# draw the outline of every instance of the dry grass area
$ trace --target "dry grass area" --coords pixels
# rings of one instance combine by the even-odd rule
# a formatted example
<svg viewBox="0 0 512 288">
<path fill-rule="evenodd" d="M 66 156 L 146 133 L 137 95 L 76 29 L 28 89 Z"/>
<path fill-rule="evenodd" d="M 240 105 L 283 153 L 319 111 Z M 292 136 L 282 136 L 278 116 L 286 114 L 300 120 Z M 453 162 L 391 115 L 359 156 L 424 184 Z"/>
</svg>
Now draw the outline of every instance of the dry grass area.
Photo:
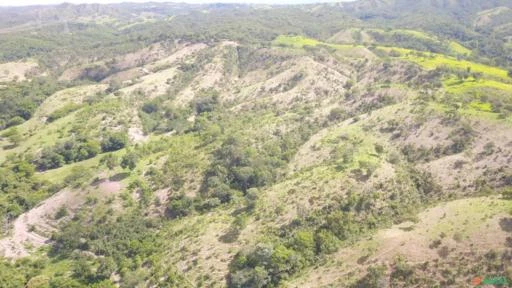
<svg viewBox="0 0 512 288">
<path fill-rule="evenodd" d="M 449 190 L 466 192 L 478 189 L 476 181 L 479 179 L 488 179 L 491 184 L 495 175 L 489 175 L 489 171 L 498 171 L 500 168 L 509 166 L 512 161 L 512 130 L 509 125 L 482 121 L 473 121 L 472 126 L 476 135 L 470 149 L 461 153 L 444 157 L 421 165 L 420 166 L 426 170 L 431 172 L 436 178 L 440 185 Z M 432 130 L 432 135 L 444 137 L 442 132 L 438 133 L 436 132 L 445 130 L 443 129 Z"/>
<path fill-rule="evenodd" d="M 25 80 L 31 76 L 39 73 L 38 69 L 39 67 L 38 63 L 31 60 L 27 60 L 20 62 L 12 62 L 4 63 L 0 64 L 0 82 L 21 81 Z"/>
<path fill-rule="evenodd" d="M 34 208 L 20 215 L 12 224 L 12 230 L 7 238 L 0 239 L 0 253 L 9 258 L 19 258 L 28 256 L 30 252 L 48 242 L 50 234 L 56 229 L 59 219 L 55 219 L 58 210 L 64 207 L 68 212 L 78 208 L 84 203 L 87 192 L 80 190 L 70 190 L 66 189 L 61 191 L 47 199 Z"/>
<path fill-rule="evenodd" d="M 145 66 L 145 67 L 151 71 L 167 65 L 174 65 L 180 61 L 184 60 L 188 57 L 193 55 L 202 50 L 208 47 L 206 44 L 200 43 L 195 44 L 185 45 L 177 47 L 176 51 L 169 56 L 159 59 L 156 61 Z"/>
<path fill-rule="evenodd" d="M 503 7 L 499 7 L 483 11 L 478 13 L 478 17 L 474 20 L 475 25 L 480 27 L 485 26 L 492 23 L 493 19 L 493 17 L 499 16 L 500 14 L 505 13 L 511 11 L 510 7 L 506 7 L 502 6 Z"/>
<path fill-rule="evenodd" d="M 238 136 L 263 137 L 279 137 L 308 121 L 314 122 L 314 128 L 297 137 L 297 151 L 280 171 L 276 181 L 259 189 L 258 203 L 254 211 L 247 212 L 244 227 L 233 233 L 233 223 L 245 204 L 241 191 L 230 204 L 224 203 L 202 210 L 194 207 L 188 216 L 163 222 L 162 234 L 169 239 L 165 251 L 165 259 L 192 283 L 207 283 L 208 287 L 224 287 L 230 263 L 237 252 L 260 242 L 263 238 L 298 219 L 302 219 L 330 205 L 337 205 L 349 192 L 382 194 L 385 202 L 388 183 L 393 190 L 403 188 L 393 182 L 409 176 L 407 168 L 413 167 L 431 173 L 445 194 L 461 191 L 459 197 L 467 189 L 476 192 L 475 181 L 489 171 L 509 166 L 511 161 L 512 134 L 508 125 L 498 121 L 470 120 L 475 137 L 464 152 L 412 163 L 399 151 L 405 145 L 428 149 L 451 144 L 451 134 L 458 126 L 447 125 L 441 112 L 420 110 L 418 88 L 407 82 L 422 73 L 418 67 L 402 62 L 385 63 L 364 47 L 350 50 L 356 57 L 345 55 L 346 51 L 331 52 L 317 51 L 322 57 L 304 55 L 304 51 L 269 48 L 266 52 L 280 60 L 240 72 L 242 65 L 225 58 L 239 44 L 232 42 L 223 42 L 217 45 L 195 44 L 177 44 L 171 48 L 157 45 L 121 57 L 116 64 L 122 71 L 105 79 L 102 84 L 76 87 L 59 91 L 45 100 L 32 119 L 18 126 L 26 140 L 11 152 L 36 152 L 42 147 L 66 138 L 67 128 L 82 115 L 80 109 L 51 123 L 45 121 L 48 115 L 69 103 L 82 104 L 87 97 L 106 90 L 108 83 L 117 80 L 124 82 L 120 91 L 105 96 L 105 112 L 88 114 L 93 133 L 126 129 L 131 143 L 139 148 L 147 144 L 150 150 L 153 140 L 161 138 L 162 151 L 145 154 L 127 180 L 103 179 L 83 190 L 63 190 L 14 220 L 11 234 L 0 241 L 0 249 L 7 258 L 18 258 L 27 255 L 48 241 L 48 236 L 60 221 L 54 217 L 63 206 L 72 215 L 75 210 L 83 206 L 89 196 L 112 199 L 121 194 L 110 206 L 117 212 L 143 199 L 133 189 L 127 192 L 128 183 L 134 180 L 145 180 L 151 186 L 149 167 L 162 168 L 171 157 L 186 149 L 190 154 L 175 162 L 195 158 L 196 162 L 176 169 L 189 169 L 179 176 L 184 183 L 178 189 L 158 186 L 148 207 L 148 216 L 165 216 L 172 197 L 179 193 L 191 198 L 198 197 L 211 154 L 222 141 L 202 145 L 200 141 L 178 142 L 173 149 L 164 146 L 181 137 L 202 137 L 189 132 L 181 134 L 175 131 L 162 135 L 144 135 L 139 113 L 142 102 L 164 95 L 163 103 L 187 107 L 200 90 L 212 88 L 220 93 L 220 102 L 215 108 L 224 113 L 247 113 L 261 110 L 266 112 L 257 119 L 229 119 L 234 127 L 244 127 Z M 440 260 L 439 247 L 431 246 L 434 241 L 460 253 L 503 248 L 509 233 L 502 224 L 512 206 L 508 201 L 492 196 L 451 201 L 425 210 L 418 215 L 418 221 L 401 223 L 378 231 L 356 243 L 347 242 L 336 253 L 326 256 L 282 287 L 342 287 L 363 274 L 367 267 L 379 263 L 390 264 L 400 254 L 411 263 Z M 99 168 L 99 157 L 43 173 L 37 173 L 39 177 L 62 180 L 62 174 L 74 165 L 85 165 L 89 168 Z M 206 49 L 211 49 L 207 63 L 197 70 L 179 68 L 182 63 L 195 64 Z M 345 31 L 335 37 L 351 40 L 351 31 Z M 74 67 L 62 75 L 80 74 L 80 68 Z M 334 109 L 342 109 L 340 118 L 330 117 Z M 179 87 L 174 95 L 165 95 L 175 86 Z M 190 122 L 204 115 L 187 116 Z M 186 80 L 180 79 L 180 74 L 188 72 Z M 177 81 L 187 81 L 183 89 Z M 366 164 L 372 172 L 362 172 Z M 398 155 L 394 161 L 389 160 L 394 153 Z M 353 58 L 365 57 L 368 61 Z M 0 159 L 8 157 L 2 153 Z"/>
<path fill-rule="evenodd" d="M 81 189 L 65 189 L 51 196 L 32 209 L 22 214 L 11 223 L 12 227 L 7 237 L 0 239 L 0 254 L 7 258 L 20 258 L 28 256 L 38 248 L 48 243 L 52 233 L 57 230 L 58 225 L 63 221 L 69 220 L 77 210 L 87 203 L 88 199 L 92 199 L 96 198 L 103 199 L 115 197 L 127 186 L 122 182 L 105 178 L 92 186 Z"/>
<path fill-rule="evenodd" d="M 372 237 L 342 249 L 327 258 L 324 265 L 309 270 L 296 280 L 286 284 L 284 287 L 347 287 L 353 279 L 361 277 L 366 268 L 370 265 L 392 263 L 399 256 L 403 257 L 411 264 L 437 261 L 442 260 L 439 249 L 445 245 L 449 251 L 464 253 L 483 254 L 492 249 L 499 251 L 506 249 L 507 237 L 510 237 L 510 228 L 504 224 L 508 218 L 512 203 L 507 200 L 502 200 L 495 197 L 479 197 L 452 201 L 427 209 L 418 215 L 418 222 L 408 222 L 399 224 L 387 229 L 380 230 Z M 441 243 L 433 244 L 435 240 Z"/>
</svg>

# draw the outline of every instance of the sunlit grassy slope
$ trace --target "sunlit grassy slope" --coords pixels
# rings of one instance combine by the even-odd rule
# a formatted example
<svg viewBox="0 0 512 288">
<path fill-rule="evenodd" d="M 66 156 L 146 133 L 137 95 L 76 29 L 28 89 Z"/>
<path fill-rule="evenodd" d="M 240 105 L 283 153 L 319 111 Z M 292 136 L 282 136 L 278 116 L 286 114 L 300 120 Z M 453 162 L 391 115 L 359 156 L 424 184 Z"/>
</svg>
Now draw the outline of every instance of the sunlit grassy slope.
<svg viewBox="0 0 512 288">
<path fill-rule="evenodd" d="M 394 51 L 400 54 L 399 58 L 416 63 L 426 69 L 433 69 L 444 66 L 449 68 L 458 69 L 468 69 L 472 72 L 482 73 L 486 76 L 497 78 L 501 80 L 510 81 L 506 70 L 496 67 L 464 60 L 459 60 L 453 57 L 439 54 L 421 52 L 409 49 L 394 47 L 377 46 L 376 49 L 388 52 Z M 353 47 L 357 47 L 357 45 L 348 45 L 327 43 L 313 39 L 300 36 L 291 36 L 281 35 L 274 40 L 274 45 L 291 47 L 296 48 L 302 48 L 306 46 L 314 46 L 323 45 L 337 49 L 345 49 Z"/>
</svg>

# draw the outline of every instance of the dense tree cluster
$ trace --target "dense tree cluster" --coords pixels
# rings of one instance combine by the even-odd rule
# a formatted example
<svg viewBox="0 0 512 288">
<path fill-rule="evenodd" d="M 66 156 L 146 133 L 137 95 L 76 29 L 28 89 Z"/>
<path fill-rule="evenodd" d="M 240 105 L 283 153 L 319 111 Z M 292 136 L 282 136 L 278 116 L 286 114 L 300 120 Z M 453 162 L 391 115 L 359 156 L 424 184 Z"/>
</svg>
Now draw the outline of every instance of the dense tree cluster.
<svg viewBox="0 0 512 288">
<path fill-rule="evenodd" d="M 58 168 L 64 165 L 89 159 L 94 157 L 102 152 L 109 152 L 118 150 L 124 148 L 128 142 L 128 137 L 126 133 L 122 132 L 115 132 L 106 134 L 101 142 L 88 138 L 84 136 L 74 137 L 72 139 L 59 143 L 52 147 L 45 148 L 34 162 L 39 170 L 46 170 Z"/>
<path fill-rule="evenodd" d="M 230 287 L 277 287 L 282 280 L 287 279 L 305 266 L 310 265 L 325 255 L 335 252 L 341 243 L 350 243 L 383 225 L 389 225 L 393 219 L 410 216 L 411 208 L 436 198 L 439 188 L 433 181 L 430 175 L 421 172 L 414 169 L 410 169 L 393 183 L 392 181 L 382 188 L 388 190 L 401 191 L 391 197 L 395 199 L 386 199 L 386 207 L 375 208 L 379 197 L 377 192 L 372 194 L 360 193 L 351 193 L 335 205 L 324 207 L 303 218 L 297 218 L 290 224 L 282 227 L 275 237 L 261 243 L 252 248 L 239 252 L 231 263 L 229 283 Z"/>
<path fill-rule="evenodd" d="M 0 130 L 12 126 L 18 125 L 31 118 L 38 106 L 48 97 L 61 88 L 61 85 L 51 78 L 39 78 L 29 81 L 25 81 L 18 83 L 11 83 L 0 89 Z"/>
<path fill-rule="evenodd" d="M 10 221 L 23 212 L 31 208 L 49 195 L 57 191 L 59 187 L 43 181 L 39 181 L 34 177 L 35 167 L 29 162 L 22 160 L 17 160 L 6 167 L 0 167 L 0 219 L 6 221 Z"/>
</svg>

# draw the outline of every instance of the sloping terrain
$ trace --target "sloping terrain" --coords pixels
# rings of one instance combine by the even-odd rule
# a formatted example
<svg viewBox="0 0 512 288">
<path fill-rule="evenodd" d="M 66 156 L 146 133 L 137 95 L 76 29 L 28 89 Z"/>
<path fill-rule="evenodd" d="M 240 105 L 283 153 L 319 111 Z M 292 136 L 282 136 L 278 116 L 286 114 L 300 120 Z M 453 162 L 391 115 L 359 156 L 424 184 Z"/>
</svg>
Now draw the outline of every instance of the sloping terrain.
<svg viewBox="0 0 512 288">
<path fill-rule="evenodd" d="M 508 1 L 464 5 L 458 1 L 439 1 L 428 6 L 423 2 L 409 6 L 399 1 L 377 1 L 371 18 L 360 13 L 369 2 L 281 7 L 265 6 L 155 4 L 150 8 L 138 4 L 47 7 L 40 12 L 41 25 L 59 25 L 51 15 L 60 10 L 76 42 L 70 45 L 66 37 L 43 33 L 31 19 L 35 8 L 5 10 L 6 15 L 19 15 L 9 24 L 0 21 L 3 36 L 13 43 L 33 43 L 17 50 L 0 45 L 0 54 L 11 77 L 0 78 L 0 233 L 0 287 L 470 287 L 474 277 L 512 277 L 510 264 L 512 189 L 512 73 L 506 68 L 505 50 L 485 51 L 475 49 L 474 42 L 491 36 L 474 28 L 496 23 L 491 19 L 507 10 Z M 462 40 L 425 26 L 418 30 L 394 19 L 397 6 L 414 15 L 424 6 L 451 14 L 459 6 L 475 38 Z M 338 20 L 337 24 L 308 25 L 321 17 Z M 391 27 L 378 26 L 381 15 L 393 18 Z M 22 39 L 8 29 L 34 32 Z M 46 38 L 62 41 L 62 47 L 47 46 Z M 73 51 L 79 47 L 91 47 L 85 52 Z"/>
</svg>

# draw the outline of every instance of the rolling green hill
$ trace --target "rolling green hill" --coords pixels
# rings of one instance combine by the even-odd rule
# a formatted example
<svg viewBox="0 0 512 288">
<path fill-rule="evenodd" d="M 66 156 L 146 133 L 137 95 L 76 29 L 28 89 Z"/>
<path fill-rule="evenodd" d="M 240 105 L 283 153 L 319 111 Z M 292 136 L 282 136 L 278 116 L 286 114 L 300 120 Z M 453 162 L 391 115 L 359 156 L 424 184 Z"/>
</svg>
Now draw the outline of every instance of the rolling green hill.
<svg viewBox="0 0 512 288">
<path fill-rule="evenodd" d="M 512 162 L 512 76 L 509 39 L 495 37 L 506 30 L 509 1 L 360 1 L 349 3 L 286 6 L 222 4 L 202 5 L 156 3 L 146 4 L 69 5 L 0 9 L 0 287 L 441 287 L 471 287 L 475 278 L 491 282 L 493 276 L 512 281 L 511 252 Z M 448 23 L 444 27 L 434 23 L 437 18 Z"/>
</svg>

